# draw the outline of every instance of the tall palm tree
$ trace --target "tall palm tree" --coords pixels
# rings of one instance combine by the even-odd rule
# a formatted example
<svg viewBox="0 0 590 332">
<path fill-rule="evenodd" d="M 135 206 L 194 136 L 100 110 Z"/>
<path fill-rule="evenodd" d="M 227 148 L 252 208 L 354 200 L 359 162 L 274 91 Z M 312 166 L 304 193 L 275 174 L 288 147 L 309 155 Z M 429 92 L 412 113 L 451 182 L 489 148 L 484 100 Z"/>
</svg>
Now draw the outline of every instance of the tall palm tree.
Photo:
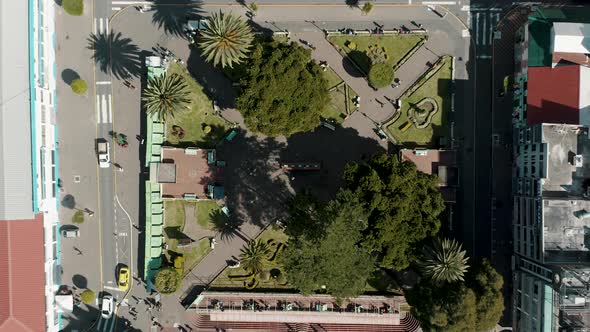
<svg viewBox="0 0 590 332">
<path fill-rule="evenodd" d="M 144 91 L 144 95 L 142 98 L 146 107 L 146 111 L 150 114 L 156 114 L 161 121 L 165 121 L 168 116 L 173 117 L 176 112 L 184 111 L 188 106 L 191 101 L 187 84 L 181 76 L 176 74 L 169 75 L 164 74 L 149 81 Z"/>
<path fill-rule="evenodd" d="M 239 17 L 232 14 L 220 12 L 214 13 L 209 17 L 207 28 L 203 30 L 199 44 L 207 61 L 212 62 L 216 67 L 219 63 L 223 67 L 229 66 L 232 69 L 234 64 L 240 64 L 245 57 L 253 41 L 253 34 L 248 24 Z"/>
<path fill-rule="evenodd" d="M 249 241 L 241 250 L 240 257 L 241 264 L 244 269 L 253 273 L 256 274 L 260 273 L 264 268 L 267 263 L 269 256 L 271 252 L 270 248 L 267 243 L 259 239 Z"/>
<path fill-rule="evenodd" d="M 431 246 L 426 246 L 423 251 L 423 257 L 417 263 L 422 275 L 437 283 L 463 281 L 465 272 L 469 266 L 467 265 L 468 257 L 465 257 L 466 252 L 462 250 L 461 246 L 457 241 L 449 239 L 436 239 Z"/>
</svg>

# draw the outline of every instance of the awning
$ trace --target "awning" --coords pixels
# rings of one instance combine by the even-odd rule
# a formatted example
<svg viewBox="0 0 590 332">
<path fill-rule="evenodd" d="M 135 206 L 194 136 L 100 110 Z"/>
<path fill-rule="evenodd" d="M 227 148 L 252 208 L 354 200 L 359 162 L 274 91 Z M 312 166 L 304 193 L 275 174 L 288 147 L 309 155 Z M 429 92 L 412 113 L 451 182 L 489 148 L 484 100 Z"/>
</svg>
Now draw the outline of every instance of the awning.
<svg viewBox="0 0 590 332">
<path fill-rule="evenodd" d="M 55 298 L 56 305 L 58 309 L 58 312 L 69 312 L 73 311 L 74 303 L 73 296 L 74 295 L 71 294 L 67 295 L 56 295 Z"/>
</svg>

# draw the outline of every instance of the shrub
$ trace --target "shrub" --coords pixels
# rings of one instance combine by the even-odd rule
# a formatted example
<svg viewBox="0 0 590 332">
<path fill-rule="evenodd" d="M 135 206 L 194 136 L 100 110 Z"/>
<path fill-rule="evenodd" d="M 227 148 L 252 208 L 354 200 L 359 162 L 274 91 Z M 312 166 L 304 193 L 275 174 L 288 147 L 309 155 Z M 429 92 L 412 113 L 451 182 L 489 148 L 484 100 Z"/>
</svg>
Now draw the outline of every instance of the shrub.
<svg viewBox="0 0 590 332">
<path fill-rule="evenodd" d="M 156 276 L 155 281 L 155 287 L 157 291 L 163 294 L 170 294 L 176 292 L 177 289 L 180 283 L 180 276 L 176 270 L 170 267 L 166 267 L 159 270 Z"/>
<path fill-rule="evenodd" d="M 346 44 L 347 47 L 352 50 L 356 50 L 357 46 L 355 42 L 350 41 L 349 40 Z"/>
<path fill-rule="evenodd" d="M 86 304 L 92 304 L 95 300 L 96 296 L 94 291 L 87 289 L 81 293 L 81 301 Z"/>
<path fill-rule="evenodd" d="M 273 279 L 275 279 L 282 274 L 280 269 L 274 268 L 270 270 L 270 274 Z"/>
<path fill-rule="evenodd" d="M 81 16 L 83 13 L 84 7 L 83 0 L 63 0 L 62 5 L 64 9 L 64 11 L 70 15 L 75 16 Z"/>
<path fill-rule="evenodd" d="M 228 276 L 229 279 L 233 281 L 244 281 L 250 278 L 255 274 L 252 273 L 250 273 L 246 275 L 232 275 Z"/>
<path fill-rule="evenodd" d="M 280 284 L 286 284 L 287 281 L 285 275 L 282 273 L 277 276 L 276 281 Z"/>
<path fill-rule="evenodd" d="M 369 82 L 373 87 L 378 88 L 382 88 L 388 86 L 393 81 L 394 77 L 394 72 L 392 67 L 387 64 L 383 63 L 379 63 L 374 65 L 370 67 L 368 78 Z"/>
<path fill-rule="evenodd" d="M 87 82 L 81 79 L 76 79 L 71 82 L 70 86 L 73 92 L 77 94 L 82 95 L 86 93 L 88 88 L 87 83 Z"/>
<path fill-rule="evenodd" d="M 72 222 L 76 224 L 82 224 L 84 221 L 85 220 L 83 211 L 76 211 L 72 218 Z"/>
<path fill-rule="evenodd" d="M 366 2 L 365 2 L 361 9 L 361 12 L 366 15 L 370 13 L 372 11 L 373 7 L 373 3 L 370 1 Z"/>
<path fill-rule="evenodd" d="M 268 281 L 270 279 L 270 275 L 269 271 L 264 270 L 259 273 L 259 278 L 263 281 Z"/>
<path fill-rule="evenodd" d="M 253 278 L 248 281 L 244 281 L 244 286 L 247 290 L 251 290 L 257 287 L 259 283 L 259 281 L 255 278 Z"/>
<path fill-rule="evenodd" d="M 209 134 L 210 133 L 212 129 L 211 126 L 207 125 L 205 125 L 203 129 L 203 131 L 205 134 Z"/>
<path fill-rule="evenodd" d="M 258 8 L 258 6 L 256 2 L 254 2 L 249 5 L 251 6 L 249 6 L 251 11 L 253 12 L 257 12 Z"/>
</svg>

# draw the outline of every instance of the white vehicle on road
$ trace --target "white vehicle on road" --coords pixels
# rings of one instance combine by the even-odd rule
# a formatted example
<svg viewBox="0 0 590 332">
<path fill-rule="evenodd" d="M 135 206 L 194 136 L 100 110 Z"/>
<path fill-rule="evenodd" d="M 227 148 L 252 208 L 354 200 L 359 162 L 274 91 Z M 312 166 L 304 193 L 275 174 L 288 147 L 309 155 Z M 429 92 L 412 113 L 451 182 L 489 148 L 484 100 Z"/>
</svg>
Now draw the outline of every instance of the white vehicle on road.
<svg viewBox="0 0 590 332">
<path fill-rule="evenodd" d="M 98 139 L 97 142 L 97 153 L 98 157 L 99 165 L 102 168 L 108 168 L 110 165 L 110 160 L 109 143 L 104 139 Z"/>
<path fill-rule="evenodd" d="M 101 315 L 104 319 L 108 319 L 112 316 L 113 312 L 113 306 L 114 300 L 112 296 L 110 295 L 104 295 L 102 299 L 101 311 Z"/>
</svg>

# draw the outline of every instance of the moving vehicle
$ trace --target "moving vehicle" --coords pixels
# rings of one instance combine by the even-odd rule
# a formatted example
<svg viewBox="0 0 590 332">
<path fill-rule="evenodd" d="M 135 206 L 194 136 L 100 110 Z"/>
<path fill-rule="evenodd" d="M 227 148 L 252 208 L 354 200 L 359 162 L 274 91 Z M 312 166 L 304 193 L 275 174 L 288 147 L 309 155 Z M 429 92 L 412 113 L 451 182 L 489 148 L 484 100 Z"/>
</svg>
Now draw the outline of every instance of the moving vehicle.
<svg viewBox="0 0 590 332">
<path fill-rule="evenodd" d="M 79 229 L 69 229 L 67 230 L 63 230 L 62 233 L 63 237 L 68 238 L 75 238 L 79 237 L 80 234 Z"/>
<path fill-rule="evenodd" d="M 129 273 L 129 269 L 126 265 L 122 265 L 119 269 L 118 273 L 118 277 L 117 281 L 119 289 L 125 291 L 128 289 L 129 285 L 130 274 Z"/>
<path fill-rule="evenodd" d="M 102 299 L 101 311 L 101 315 L 103 319 L 108 319 L 112 316 L 113 312 L 113 306 L 114 300 L 112 296 L 110 295 L 104 295 Z"/>
<path fill-rule="evenodd" d="M 97 153 L 98 157 L 99 165 L 102 168 L 107 168 L 111 165 L 110 164 L 109 143 L 104 139 L 103 140 L 102 138 L 97 140 Z"/>
</svg>

